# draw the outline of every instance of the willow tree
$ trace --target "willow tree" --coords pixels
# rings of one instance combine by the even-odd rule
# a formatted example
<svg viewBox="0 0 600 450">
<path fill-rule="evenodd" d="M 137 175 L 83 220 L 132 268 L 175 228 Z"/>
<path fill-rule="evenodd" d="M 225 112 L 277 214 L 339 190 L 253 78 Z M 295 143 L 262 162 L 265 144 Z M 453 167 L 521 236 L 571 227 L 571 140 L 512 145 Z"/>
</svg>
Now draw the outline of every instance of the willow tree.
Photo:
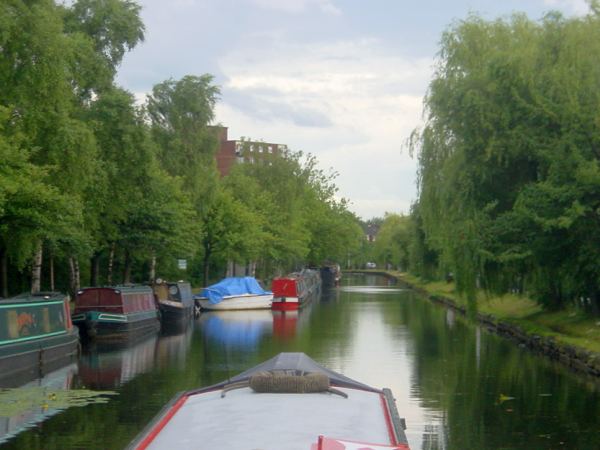
<svg viewBox="0 0 600 450">
<path fill-rule="evenodd" d="M 598 300 L 600 288 L 600 270 L 590 262 L 599 256 L 600 231 L 597 226 L 600 201 L 600 172 L 598 168 L 600 129 L 598 118 L 600 102 L 600 18 L 594 1 L 591 14 L 582 18 L 565 18 L 557 13 L 550 13 L 539 23 L 520 15 L 489 22 L 474 15 L 455 24 L 444 34 L 435 74 L 426 98 L 427 122 L 414 141 L 419 151 L 419 208 L 428 245 L 439 252 L 443 262 L 455 272 L 458 288 L 472 300 L 477 285 L 502 290 L 524 287 L 546 305 L 557 305 L 582 297 Z"/>
</svg>

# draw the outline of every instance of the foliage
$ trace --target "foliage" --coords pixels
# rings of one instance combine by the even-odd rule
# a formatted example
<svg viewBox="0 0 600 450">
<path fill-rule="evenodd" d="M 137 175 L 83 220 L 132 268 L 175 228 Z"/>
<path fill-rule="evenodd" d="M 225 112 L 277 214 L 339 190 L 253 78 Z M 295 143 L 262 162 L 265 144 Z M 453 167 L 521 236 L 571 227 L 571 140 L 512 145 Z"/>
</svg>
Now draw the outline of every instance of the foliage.
<svg viewBox="0 0 600 450">
<path fill-rule="evenodd" d="M 359 244 L 360 233 L 355 216 L 347 210 L 347 202 L 336 198 L 335 174 L 319 170 L 315 157 L 289 152 L 276 157 L 262 165 L 242 165 L 236 175 L 220 181 L 215 161 L 220 136 L 218 127 L 212 126 L 215 105 L 220 93 L 211 75 L 188 75 L 178 80 L 169 79 L 155 85 L 143 108 L 138 107 L 132 94 L 115 86 L 114 76 L 126 52 L 143 40 L 145 29 L 140 17 L 140 5 L 130 0 L 78 0 L 60 5 L 51 0 L 10 0 L 0 3 L 0 86 L 0 167 L 0 282 L 3 296 L 11 293 L 6 285 L 10 274 L 12 286 L 26 286 L 35 256 L 53 264 L 56 280 L 31 272 L 31 278 L 55 287 L 76 289 L 81 284 L 147 280 L 147 269 L 154 273 L 156 263 L 159 275 L 184 275 L 174 266 L 178 258 L 198 258 L 206 275 L 211 267 L 219 269 L 231 261 L 256 263 L 264 275 L 327 259 L 340 260 Z M 122 269 L 123 279 L 113 274 Z"/>
<path fill-rule="evenodd" d="M 455 274 L 458 288 L 473 300 L 477 285 L 494 290 L 525 289 L 545 305 L 555 307 L 584 298 L 599 306 L 600 269 L 591 262 L 599 258 L 600 229 L 598 225 L 600 193 L 598 106 L 600 102 L 600 68 L 595 64 L 600 54 L 600 18 L 594 13 L 586 17 L 567 19 L 556 13 L 550 13 L 538 24 L 519 14 L 509 19 L 487 22 L 475 15 L 457 23 L 444 34 L 437 68 L 426 99 L 427 123 L 414 137 L 413 146 L 419 150 L 419 208 L 427 245 L 440 254 L 440 263 Z"/>
<path fill-rule="evenodd" d="M 409 263 L 409 248 L 412 237 L 410 233 L 410 217 L 406 216 L 388 213 L 385 216 L 376 238 L 374 245 L 374 251 L 375 259 L 381 266 L 386 267 L 400 268 L 406 270 Z"/>
<path fill-rule="evenodd" d="M 242 164 L 235 167 L 225 181 L 225 185 L 236 198 L 260 217 L 263 231 L 260 258 L 267 273 L 290 271 L 305 265 L 318 266 L 326 260 L 344 261 L 348 253 L 357 250 L 363 236 L 357 218 L 347 210 L 347 201 L 335 199 L 337 189 L 334 183 L 336 173 L 326 173 L 319 168 L 316 158 L 311 155 L 304 156 L 302 152 L 286 151 L 278 155 L 266 155 L 252 164 Z"/>
<path fill-rule="evenodd" d="M 216 153 L 218 141 L 214 128 L 208 126 L 214 118 L 214 108 L 220 89 L 212 84 L 213 78 L 210 74 L 199 76 L 186 76 L 177 81 L 171 79 L 155 85 L 145 107 L 151 123 L 153 137 L 158 146 L 158 157 L 163 168 L 172 175 L 181 176 L 193 203 L 201 216 L 210 206 L 210 198 L 214 193 L 218 178 L 214 157 Z"/>
</svg>

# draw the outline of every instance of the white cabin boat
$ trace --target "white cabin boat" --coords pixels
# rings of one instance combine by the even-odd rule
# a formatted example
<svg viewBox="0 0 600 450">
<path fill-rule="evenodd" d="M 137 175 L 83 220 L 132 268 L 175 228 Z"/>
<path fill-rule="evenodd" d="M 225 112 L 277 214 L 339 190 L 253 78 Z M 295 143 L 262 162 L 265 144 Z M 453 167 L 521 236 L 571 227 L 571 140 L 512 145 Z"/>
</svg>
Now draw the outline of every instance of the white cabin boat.
<svg viewBox="0 0 600 450">
<path fill-rule="evenodd" d="M 375 389 L 320 366 L 302 353 L 282 353 L 277 356 L 237 376 L 216 385 L 178 394 L 155 418 L 127 448 L 134 450 L 167 450 L 179 448 L 200 448 L 208 450 L 301 450 L 384 449 L 409 450 L 404 428 L 404 422 L 398 415 L 391 391 Z"/>
<path fill-rule="evenodd" d="M 208 298 L 198 297 L 196 299 L 201 309 L 218 311 L 227 310 L 239 310 L 262 309 L 270 309 L 273 301 L 273 293 L 260 295 L 245 294 L 224 296 L 220 303 L 213 304 Z"/>
<path fill-rule="evenodd" d="M 270 309 L 273 299 L 273 293 L 264 290 L 253 277 L 230 277 L 222 280 L 218 283 L 205 288 L 195 298 L 197 305 L 204 310 L 237 310 L 260 309 Z"/>
</svg>

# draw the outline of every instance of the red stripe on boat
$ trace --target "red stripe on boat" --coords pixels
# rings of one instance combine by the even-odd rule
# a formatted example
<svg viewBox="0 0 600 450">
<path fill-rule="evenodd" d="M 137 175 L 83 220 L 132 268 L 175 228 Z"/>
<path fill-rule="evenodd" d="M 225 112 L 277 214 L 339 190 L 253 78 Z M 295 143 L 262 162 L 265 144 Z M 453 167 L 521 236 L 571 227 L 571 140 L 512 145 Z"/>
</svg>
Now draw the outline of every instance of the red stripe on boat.
<svg viewBox="0 0 600 450">
<path fill-rule="evenodd" d="M 273 301 L 272 305 L 271 306 L 272 310 L 285 311 L 298 310 L 299 308 L 299 303 L 296 301 L 292 302 L 282 301 Z"/>
<path fill-rule="evenodd" d="M 152 428 L 148 434 L 140 444 L 137 448 L 137 450 L 145 450 L 181 407 L 184 404 L 188 397 L 187 395 L 182 395 L 173 406 L 157 424 Z"/>
<path fill-rule="evenodd" d="M 380 394 L 381 403 L 384 411 L 385 420 L 387 426 L 390 439 L 390 443 L 393 445 L 399 445 L 396 439 L 396 435 L 392 421 L 385 396 L 382 394 Z"/>
</svg>

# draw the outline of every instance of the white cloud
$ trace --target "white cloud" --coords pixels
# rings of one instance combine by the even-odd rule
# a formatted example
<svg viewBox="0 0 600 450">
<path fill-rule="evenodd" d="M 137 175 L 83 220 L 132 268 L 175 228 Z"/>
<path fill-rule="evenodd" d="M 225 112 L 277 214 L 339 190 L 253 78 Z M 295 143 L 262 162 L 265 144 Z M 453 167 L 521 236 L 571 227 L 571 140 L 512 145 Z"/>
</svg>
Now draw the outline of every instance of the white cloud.
<svg viewBox="0 0 600 450">
<path fill-rule="evenodd" d="M 263 8 L 281 11 L 294 14 L 300 13 L 304 12 L 313 7 L 315 7 L 325 13 L 335 15 L 340 15 L 341 11 L 329 0 L 250 0 L 256 5 Z"/>
<path fill-rule="evenodd" d="M 135 102 L 138 106 L 142 106 L 146 103 L 147 97 L 149 94 L 149 92 L 135 92 L 133 93 L 135 101 Z"/>
<path fill-rule="evenodd" d="M 421 123 L 422 98 L 431 76 L 432 59 L 410 60 L 385 49 L 378 40 L 370 39 L 357 39 L 324 44 L 292 44 L 281 41 L 267 46 L 251 42 L 220 60 L 220 68 L 228 80 L 224 85 L 222 102 L 217 109 L 217 118 L 230 128 L 230 137 L 235 138 L 243 135 L 289 145 L 293 149 L 314 153 L 324 168 L 333 167 L 339 174 L 340 195 L 352 201 L 351 209 L 365 219 L 386 212 L 406 212 L 415 196 L 414 184 L 416 164 L 401 148 L 412 130 Z"/>
</svg>

